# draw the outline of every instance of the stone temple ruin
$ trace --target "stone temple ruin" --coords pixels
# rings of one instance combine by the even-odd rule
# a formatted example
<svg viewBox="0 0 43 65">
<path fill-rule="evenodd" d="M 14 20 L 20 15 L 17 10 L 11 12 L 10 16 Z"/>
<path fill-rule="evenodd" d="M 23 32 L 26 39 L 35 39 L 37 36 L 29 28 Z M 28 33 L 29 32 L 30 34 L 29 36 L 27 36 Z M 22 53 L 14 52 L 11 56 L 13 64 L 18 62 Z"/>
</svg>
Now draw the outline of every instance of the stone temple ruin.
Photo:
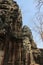
<svg viewBox="0 0 43 65">
<path fill-rule="evenodd" d="M 0 65 L 43 65 L 43 49 L 41 49 L 37 48 L 37 46 L 33 39 L 32 33 L 29 27 L 26 26 L 26 25 L 22 27 L 22 15 L 18 5 L 15 1 L 11 0 L 0 0 Z"/>
</svg>

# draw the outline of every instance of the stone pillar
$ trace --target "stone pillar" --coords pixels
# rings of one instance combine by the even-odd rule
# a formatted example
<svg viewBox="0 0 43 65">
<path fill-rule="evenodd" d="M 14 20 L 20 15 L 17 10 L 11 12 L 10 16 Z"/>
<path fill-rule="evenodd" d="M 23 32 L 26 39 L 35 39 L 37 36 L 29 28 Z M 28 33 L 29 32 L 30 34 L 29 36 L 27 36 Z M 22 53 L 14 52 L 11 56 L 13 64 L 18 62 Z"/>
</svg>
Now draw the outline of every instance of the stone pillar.
<svg viewBox="0 0 43 65">
<path fill-rule="evenodd" d="M 0 53 L 0 65 L 4 64 L 3 63 L 4 55 L 4 51 L 1 50 Z"/>
<path fill-rule="evenodd" d="M 7 38 L 6 37 L 5 43 L 4 54 L 3 64 L 1 65 L 8 65 L 9 53 L 8 49 L 9 51 L 9 42 Z"/>
<path fill-rule="evenodd" d="M 30 65 L 35 64 L 35 63 L 32 52 L 31 45 L 32 44 L 28 44 L 29 48 L 30 60 Z"/>
<path fill-rule="evenodd" d="M 21 42 L 19 45 L 19 65 L 23 64 L 22 63 L 21 58 L 21 50 L 22 52 L 21 47 Z"/>
<path fill-rule="evenodd" d="M 12 61 L 13 53 L 13 44 L 10 40 L 9 42 L 9 51 L 8 49 L 9 53 L 9 57 L 8 64 L 11 64 L 12 65 Z"/>
<path fill-rule="evenodd" d="M 26 56 L 25 65 L 28 65 L 28 53 L 26 51 Z"/>
<path fill-rule="evenodd" d="M 16 64 L 15 63 L 15 43 L 13 41 L 14 45 L 13 53 L 12 62 L 13 64 L 12 65 Z"/>
<path fill-rule="evenodd" d="M 21 65 L 25 65 L 25 51 L 22 45 L 21 56 Z"/>
</svg>

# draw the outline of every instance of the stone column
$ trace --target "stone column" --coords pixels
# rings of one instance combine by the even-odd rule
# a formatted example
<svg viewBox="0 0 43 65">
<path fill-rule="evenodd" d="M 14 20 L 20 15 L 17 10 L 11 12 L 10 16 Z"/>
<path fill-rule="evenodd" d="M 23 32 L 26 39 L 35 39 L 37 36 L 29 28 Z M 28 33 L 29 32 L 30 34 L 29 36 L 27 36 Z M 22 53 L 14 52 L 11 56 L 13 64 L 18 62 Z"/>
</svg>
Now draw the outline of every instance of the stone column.
<svg viewBox="0 0 43 65">
<path fill-rule="evenodd" d="M 12 61 L 12 65 L 15 65 L 15 43 L 13 41 L 14 45 L 13 54 Z"/>
<path fill-rule="evenodd" d="M 9 51 L 8 49 L 9 53 L 9 57 L 8 64 L 12 64 L 12 56 L 11 53 L 12 55 L 11 49 L 12 51 L 12 43 L 13 42 L 9 41 Z"/>
<path fill-rule="evenodd" d="M 5 43 L 4 54 L 3 64 L 1 65 L 8 65 L 9 53 L 8 49 L 9 51 L 9 40 L 7 39 L 6 38 Z"/>
<path fill-rule="evenodd" d="M 25 65 L 28 65 L 28 53 L 26 51 L 26 56 Z"/>
<path fill-rule="evenodd" d="M 29 51 L 28 51 L 30 55 L 30 65 L 35 64 L 35 63 L 32 52 L 31 45 L 32 44 L 28 44 L 29 48 Z"/>
<path fill-rule="evenodd" d="M 0 53 L 0 65 L 4 64 L 3 63 L 4 55 L 4 51 L 1 50 Z"/>
<path fill-rule="evenodd" d="M 21 65 L 21 44 L 19 44 L 19 65 Z"/>
</svg>

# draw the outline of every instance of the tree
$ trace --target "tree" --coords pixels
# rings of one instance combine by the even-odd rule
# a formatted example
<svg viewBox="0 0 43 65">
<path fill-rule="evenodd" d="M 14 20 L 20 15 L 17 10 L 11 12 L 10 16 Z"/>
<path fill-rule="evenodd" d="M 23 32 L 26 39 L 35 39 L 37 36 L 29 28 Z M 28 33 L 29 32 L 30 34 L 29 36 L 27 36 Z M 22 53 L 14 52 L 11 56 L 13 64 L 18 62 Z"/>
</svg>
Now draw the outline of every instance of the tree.
<svg viewBox="0 0 43 65">
<path fill-rule="evenodd" d="M 38 8 L 39 10 L 43 4 L 43 0 L 35 0 L 36 4 L 36 5 Z"/>
<path fill-rule="evenodd" d="M 37 11 L 35 15 L 35 18 L 33 19 L 34 21 L 34 26 L 35 24 L 34 31 L 35 29 L 36 33 L 37 31 L 40 36 L 43 42 L 43 12 L 41 12 L 41 8 L 43 5 L 43 0 L 36 0 L 36 5 Z"/>
</svg>

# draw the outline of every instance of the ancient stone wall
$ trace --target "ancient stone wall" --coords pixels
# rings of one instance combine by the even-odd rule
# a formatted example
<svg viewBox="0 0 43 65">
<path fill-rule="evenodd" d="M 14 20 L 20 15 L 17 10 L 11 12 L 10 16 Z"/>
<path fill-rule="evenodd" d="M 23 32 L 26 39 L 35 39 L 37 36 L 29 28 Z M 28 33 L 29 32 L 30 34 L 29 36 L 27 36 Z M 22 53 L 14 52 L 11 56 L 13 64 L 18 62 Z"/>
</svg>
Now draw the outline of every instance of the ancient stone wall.
<svg viewBox="0 0 43 65">
<path fill-rule="evenodd" d="M 25 56 L 24 54 L 25 57 L 23 57 L 24 61 L 25 63 L 23 64 L 28 65 L 43 65 L 43 49 L 41 49 L 37 48 L 37 46 L 33 39 L 32 33 L 30 28 L 25 25 L 22 30 L 23 38 L 23 48 L 24 52 Z M 24 59 L 24 58 L 25 58 L 25 59 Z"/>
<path fill-rule="evenodd" d="M 21 12 L 18 5 L 15 1 L 11 0 L 0 0 L 0 65 L 43 65 L 43 49 L 38 49 L 36 44 L 33 39 L 32 33 L 30 28 L 26 26 L 25 27 L 24 25 L 22 29 L 22 18 Z"/>
<path fill-rule="evenodd" d="M 2 60 L 2 62 L 0 61 L 2 63 L 1 65 L 18 65 L 16 64 L 21 65 L 21 59 L 22 45 L 22 36 L 21 38 L 22 34 L 22 17 L 21 12 L 18 5 L 15 1 L 11 0 L 0 0 L 0 51 L 5 53 L 2 55 L 4 56 Z"/>
</svg>

